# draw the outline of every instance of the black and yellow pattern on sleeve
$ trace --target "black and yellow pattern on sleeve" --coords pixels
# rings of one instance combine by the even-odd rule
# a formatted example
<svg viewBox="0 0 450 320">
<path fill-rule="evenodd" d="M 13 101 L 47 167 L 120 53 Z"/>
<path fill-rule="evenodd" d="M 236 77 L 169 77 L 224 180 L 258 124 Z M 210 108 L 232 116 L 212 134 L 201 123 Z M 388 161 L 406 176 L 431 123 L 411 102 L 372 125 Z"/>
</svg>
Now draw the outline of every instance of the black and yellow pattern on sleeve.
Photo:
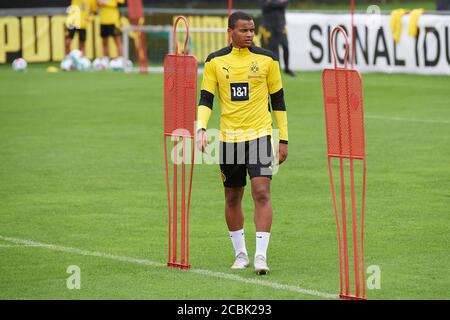
<svg viewBox="0 0 450 320">
<path fill-rule="evenodd" d="M 272 118 L 269 105 L 269 97 L 276 122 L 280 131 L 280 142 L 287 143 L 288 139 L 288 131 L 286 110 L 279 63 L 275 57 L 270 51 L 253 46 L 249 48 L 236 48 L 229 46 L 209 55 L 205 63 L 198 114 L 198 128 L 206 129 L 213 107 L 213 100 L 217 88 L 219 96 L 221 108 L 220 124 L 221 134 L 221 140 L 227 142 L 238 142 L 252 140 L 272 133 Z"/>
</svg>

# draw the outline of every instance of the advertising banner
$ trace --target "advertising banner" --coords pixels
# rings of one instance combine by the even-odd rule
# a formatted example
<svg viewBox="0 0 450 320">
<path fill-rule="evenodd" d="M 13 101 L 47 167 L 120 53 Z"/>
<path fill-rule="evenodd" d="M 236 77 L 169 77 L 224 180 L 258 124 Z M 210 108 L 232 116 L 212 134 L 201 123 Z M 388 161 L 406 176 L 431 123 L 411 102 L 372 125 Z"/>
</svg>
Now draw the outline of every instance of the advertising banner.
<svg viewBox="0 0 450 320">
<path fill-rule="evenodd" d="M 398 43 L 395 42 L 391 28 L 390 15 L 372 14 L 355 14 L 354 18 L 355 28 L 355 64 L 358 70 L 365 72 L 409 73 L 450 75 L 450 19 L 448 15 L 439 15 L 423 14 L 418 18 L 418 37 L 413 37 L 408 34 L 409 15 L 404 15 L 401 19 L 401 36 Z M 349 14 L 286 13 L 291 68 L 298 71 L 306 71 L 321 70 L 325 67 L 332 67 L 332 55 L 330 45 L 330 37 L 332 29 L 340 24 L 348 33 L 350 42 L 351 32 L 351 19 Z M 338 58 L 342 64 L 345 51 L 344 37 L 338 34 L 335 46 Z"/>
</svg>

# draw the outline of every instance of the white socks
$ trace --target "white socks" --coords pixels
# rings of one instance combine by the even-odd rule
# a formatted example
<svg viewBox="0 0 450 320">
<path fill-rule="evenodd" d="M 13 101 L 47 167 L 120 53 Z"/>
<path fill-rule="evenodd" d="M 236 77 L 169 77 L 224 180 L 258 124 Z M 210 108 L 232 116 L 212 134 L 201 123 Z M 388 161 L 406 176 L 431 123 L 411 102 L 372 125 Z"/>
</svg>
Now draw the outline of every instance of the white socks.
<svg viewBox="0 0 450 320">
<path fill-rule="evenodd" d="M 256 248 L 255 257 L 261 255 L 265 258 L 266 258 L 267 250 L 269 242 L 270 237 L 270 233 L 268 232 L 256 232 Z"/>
<path fill-rule="evenodd" d="M 230 236 L 235 252 L 235 256 L 242 252 L 248 255 L 245 243 L 244 229 L 234 231 L 229 231 Z M 270 232 L 256 232 L 256 248 L 255 257 L 261 255 L 266 259 L 267 252 L 270 236 Z"/>
<path fill-rule="evenodd" d="M 239 229 L 241 230 L 233 231 L 229 231 L 230 236 L 235 252 L 236 257 L 238 254 L 242 252 L 248 255 L 245 243 L 244 229 Z"/>
</svg>

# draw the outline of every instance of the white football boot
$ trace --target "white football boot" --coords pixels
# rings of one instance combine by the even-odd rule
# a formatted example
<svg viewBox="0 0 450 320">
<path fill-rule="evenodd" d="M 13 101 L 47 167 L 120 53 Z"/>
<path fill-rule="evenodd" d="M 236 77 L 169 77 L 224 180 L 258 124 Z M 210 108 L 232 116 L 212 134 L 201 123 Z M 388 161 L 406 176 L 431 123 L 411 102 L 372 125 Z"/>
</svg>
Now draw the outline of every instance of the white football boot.
<svg viewBox="0 0 450 320">
<path fill-rule="evenodd" d="M 249 265 L 249 259 L 247 255 L 243 252 L 240 252 L 236 257 L 236 259 L 234 263 L 231 267 L 231 269 L 236 269 L 234 270 L 240 269 L 244 269 L 248 267 Z"/>
<path fill-rule="evenodd" d="M 256 274 L 260 275 L 264 275 L 270 272 L 268 271 L 270 270 L 266 262 L 265 256 L 259 255 L 255 257 L 254 266 Z"/>
</svg>

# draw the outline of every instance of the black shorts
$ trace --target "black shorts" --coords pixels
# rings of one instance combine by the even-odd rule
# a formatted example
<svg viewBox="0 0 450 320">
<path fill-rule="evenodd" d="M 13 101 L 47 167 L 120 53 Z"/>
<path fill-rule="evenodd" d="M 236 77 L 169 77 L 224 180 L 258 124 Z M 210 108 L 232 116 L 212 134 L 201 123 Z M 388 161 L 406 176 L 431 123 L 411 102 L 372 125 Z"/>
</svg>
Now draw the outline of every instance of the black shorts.
<svg viewBox="0 0 450 320">
<path fill-rule="evenodd" d="M 106 38 L 111 36 L 116 37 L 114 36 L 119 36 L 121 35 L 121 31 L 113 24 L 101 24 L 100 27 L 100 34 L 102 38 Z"/>
<path fill-rule="evenodd" d="M 246 180 L 247 172 L 251 179 L 255 177 L 265 177 L 272 178 L 272 169 L 273 157 L 271 140 L 271 136 L 266 136 L 250 141 L 231 143 L 220 142 L 220 167 L 223 183 L 225 187 L 242 187 L 246 185 Z"/>
<path fill-rule="evenodd" d="M 75 35 L 75 33 L 78 33 L 79 35 L 79 40 L 83 42 L 86 41 L 86 29 L 79 29 L 73 28 L 69 28 L 67 29 L 66 30 L 66 36 L 71 39 L 73 39 Z"/>
</svg>

